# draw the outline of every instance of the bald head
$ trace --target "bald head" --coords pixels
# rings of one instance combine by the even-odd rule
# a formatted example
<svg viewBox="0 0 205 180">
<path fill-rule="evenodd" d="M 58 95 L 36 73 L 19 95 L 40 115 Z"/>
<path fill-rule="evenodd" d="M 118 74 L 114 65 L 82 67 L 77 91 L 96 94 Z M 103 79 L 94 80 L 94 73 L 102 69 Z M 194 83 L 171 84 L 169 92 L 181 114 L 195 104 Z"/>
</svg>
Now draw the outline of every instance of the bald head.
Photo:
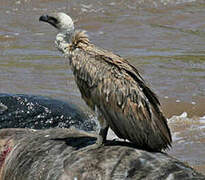
<svg viewBox="0 0 205 180">
<path fill-rule="evenodd" d="M 43 15 L 39 18 L 39 22 L 40 21 L 46 22 L 50 24 L 59 30 L 59 31 L 64 32 L 73 32 L 74 30 L 74 25 L 72 19 L 67 14 L 60 12 L 58 13 L 53 13 L 49 15 Z"/>
</svg>

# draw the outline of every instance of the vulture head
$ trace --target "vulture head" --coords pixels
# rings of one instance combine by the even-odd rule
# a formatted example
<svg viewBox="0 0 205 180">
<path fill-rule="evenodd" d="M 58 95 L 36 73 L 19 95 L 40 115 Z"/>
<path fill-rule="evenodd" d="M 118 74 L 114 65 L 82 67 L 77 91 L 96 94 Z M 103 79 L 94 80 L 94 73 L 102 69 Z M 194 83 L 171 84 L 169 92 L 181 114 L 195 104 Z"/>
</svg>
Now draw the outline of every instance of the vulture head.
<svg viewBox="0 0 205 180">
<path fill-rule="evenodd" d="M 57 29 L 58 29 L 59 32 L 65 32 L 69 34 L 73 32 L 74 30 L 74 25 L 72 20 L 71 17 L 64 13 L 60 12 L 58 13 L 53 13 L 49 15 L 43 15 L 39 18 L 39 22 L 40 21 L 46 22 L 50 24 Z"/>
<path fill-rule="evenodd" d="M 53 13 L 49 15 L 42 15 L 39 19 L 39 21 L 42 21 L 50 24 L 58 30 L 58 33 L 56 37 L 55 44 L 59 51 L 63 52 L 65 54 L 67 53 L 66 48 L 67 48 L 69 43 L 71 42 L 72 36 L 74 33 L 74 24 L 71 18 L 71 17 L 64 13 L 60 12 L 56 13 Z"/>
</svg>

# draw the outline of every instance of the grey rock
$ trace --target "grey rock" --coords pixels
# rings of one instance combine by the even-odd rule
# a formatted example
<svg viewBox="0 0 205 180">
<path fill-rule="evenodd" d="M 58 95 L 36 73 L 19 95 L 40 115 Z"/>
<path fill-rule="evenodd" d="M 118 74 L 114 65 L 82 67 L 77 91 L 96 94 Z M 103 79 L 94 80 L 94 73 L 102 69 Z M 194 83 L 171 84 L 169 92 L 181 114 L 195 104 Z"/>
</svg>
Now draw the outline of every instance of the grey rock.
<svg viewBox="0 0 205 180">
<path fill-rule="evenodd" d="M 94 144 L 96 139 L 94 135 L 89 133 L 73 129 L 65 129 L 56 128 L 52 129 L 44 130 L 20 129 L 2 129 L 0 132 L 0 148 L 1 152 L 0 169 L 0 174 L 1 180 L 67 180 L 76 180 L 87 179 L 92 180 L 109 179 L 118 180 L 122 179 L 133 180 L 177 180 L 181 179 L 186 180 L 190 180 L 194 179 L 199 180 L 205 179 L 205 176 L 197 172 L 190 167 L 164 153 L 157 153 L 149 152 L 137 149 L 129 143 L 123 142 L 110 141 L 103 147 L 93 150 L 89 150 L 85 147 L 89 145 Z"/>
</svg>

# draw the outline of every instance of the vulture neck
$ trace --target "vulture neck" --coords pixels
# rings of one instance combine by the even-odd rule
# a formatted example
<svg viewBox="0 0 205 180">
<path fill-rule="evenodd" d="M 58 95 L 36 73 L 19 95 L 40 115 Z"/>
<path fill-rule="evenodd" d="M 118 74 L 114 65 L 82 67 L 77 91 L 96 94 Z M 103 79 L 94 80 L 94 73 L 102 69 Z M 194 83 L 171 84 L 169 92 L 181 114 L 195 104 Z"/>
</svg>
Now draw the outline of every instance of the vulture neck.
<svg viewBox="0 0 205 180">
<path fill-rule="evenodd" d="M 63 31 L 59 31 L 59 32 L 56 37 L 57 42 L 58 41 L 62 41 L 60 42 L 64 41 L 65 43 L 69 43 L 70 45 L 72 37 L 74 33 L 74 31 L 72 30 L 65 30 Z"/>
<path fill-rule="evenodd" d="M 74 48 L 72 49 L 85 47 L 91 45 L 88 37 L 85 31 L 77 30 L 72 32 L 70 31 L 62 32 L 62 31 L 57 34 L 55 44 L 56 42 L 57 47 L 60 51 L 64 53 L 64 55 L 68 55 L 69 53 L 68 47 L 70 47 Z"/>
<path fill-rule="evenodd" d="M 59 31 L 59 32 L 56 37 L 55 43 L 59 51 L 61 51 L 64 55 L 68 55 L 68 52 L 67 47 L 70 46 L 68 45 L 72 43 L 72 37 L 74 33 L 74 30 L 70 31 Z"/>
</svg>

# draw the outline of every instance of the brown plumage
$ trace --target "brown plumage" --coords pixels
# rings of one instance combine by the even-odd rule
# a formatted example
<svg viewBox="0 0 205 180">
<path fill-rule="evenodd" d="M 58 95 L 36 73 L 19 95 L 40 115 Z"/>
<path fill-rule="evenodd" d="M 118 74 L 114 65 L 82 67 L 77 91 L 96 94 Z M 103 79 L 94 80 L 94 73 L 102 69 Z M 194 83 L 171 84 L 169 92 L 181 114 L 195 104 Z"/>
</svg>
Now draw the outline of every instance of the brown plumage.
<svg viewBox="0 0 205 180">
<path fill-rule="evenodd" d="M 127 139 L 135 144 L 140 148 L 141 148 L 153 151 L 160 151 L 171 146 L 171 134 L 165 118 L 161 110 L 160 104 L 155 94 L 149 88 L 135 67 L 126 60 L 121 57 L 110 52 L 99 48 L 95 46 L 89 41 L 88 37 L 84 31 L 73 31 L 70 35 L 69 41 L 65 40 L 63 41 L 56 38 L 58 48 L 68 55 L 69 61 L 75 77 L 75 80 L 80 90 L 82 97 L 85 101 L 94 111 L 96 108 L 99 114 L 99 119 L 101 127 L 100 135 L 101 139 L 99 143 L 101 144 L 106 140 L 107 130 L 109 126 L 119 138 Z M 68 43 L 63 47 L 67 47 L 62 50 L 61 43 Z M 58 15 L 53 16 L 56 18 L 62 23 Z"/>
</svg>

